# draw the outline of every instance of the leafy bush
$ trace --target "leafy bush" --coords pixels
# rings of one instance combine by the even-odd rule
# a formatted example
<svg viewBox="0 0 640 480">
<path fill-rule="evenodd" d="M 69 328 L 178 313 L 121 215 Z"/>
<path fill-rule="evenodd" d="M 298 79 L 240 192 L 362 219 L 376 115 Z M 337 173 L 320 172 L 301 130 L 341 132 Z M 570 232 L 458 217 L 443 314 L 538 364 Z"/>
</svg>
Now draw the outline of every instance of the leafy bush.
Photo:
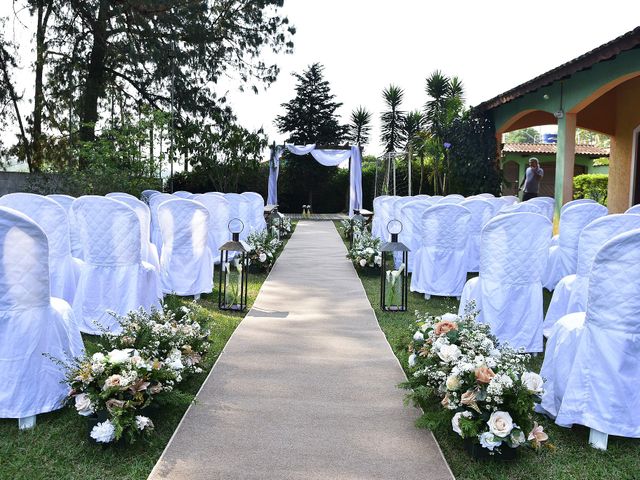
<svg viewBox="0 0 640 480">
<path fill-rule="evenodd" d="M 584 174 L 573 177 L 574 199 L 587 198 L 592 199 L 605 206 L 607 205 L 608 185 L 608 174 Z"/>
</svg>

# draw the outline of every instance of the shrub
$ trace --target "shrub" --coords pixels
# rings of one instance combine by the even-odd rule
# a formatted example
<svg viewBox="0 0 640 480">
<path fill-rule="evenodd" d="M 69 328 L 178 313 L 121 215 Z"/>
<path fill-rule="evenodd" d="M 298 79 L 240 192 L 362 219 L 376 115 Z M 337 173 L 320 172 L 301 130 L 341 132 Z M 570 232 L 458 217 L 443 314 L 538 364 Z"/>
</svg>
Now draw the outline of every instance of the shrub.
<svg viewBox="0 0 640 480">
<path fill-rule="evenodd" d="M 592 199 L 605 206 L 607 205 L 608 183 L 608 174 L 584 174 L 573 177 L 574 199 L 587 198 Z"/>
</svg>

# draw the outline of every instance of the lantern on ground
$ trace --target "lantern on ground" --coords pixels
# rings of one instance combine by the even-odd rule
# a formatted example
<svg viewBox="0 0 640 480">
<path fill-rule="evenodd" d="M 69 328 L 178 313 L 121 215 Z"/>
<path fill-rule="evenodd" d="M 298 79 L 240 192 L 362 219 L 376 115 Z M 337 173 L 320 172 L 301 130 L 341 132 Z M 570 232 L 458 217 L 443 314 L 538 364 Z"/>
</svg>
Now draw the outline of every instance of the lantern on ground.
<svg viewBox="0 0 640 480">
<path fill-rule="evenodd" d="M 276 236 L 279 241 L 284 232 L 284 215 L 278 211 L 278 206 L 276 205 L 272 210 L 269 215 L 267 221 L 268 219 L 268 225 L 271 230 L 276 232 Z"/>
<path fill-rule="evenodd" d="M 219 309 L 224 310 L 242 311 L 246 309 L 247 303 L 249 252 L 251 247 L 238 237 L 244 228 L 243 222 L 239 218 L 234 218 L 228 223 L 228 228 L 232 235 L 232 239 L 224 244 L 219 249 L 221 253 L 220 260 L 220 269 L 218 291 L 218 303 Z"/>
<path fill-rule="evenodd" d="M 350 240 L 350 249 L 353 249 L 361 233 L 364 229 L 366 224 L 366 219 L 361 215 L 359 210 L 354 210 L 354 214 L 350 220 L 351 233 Z"/>
<path fill-rule="evenodd" d="M 407 310 L 408 290 L 408 258 L 409 248 L 402 243 L 398 241 L 398 236 L 402 230 L 402 223 L 397 220 L 392 220 L 387 224 L 387 229 L 390 235 L 390 241 L 382 244 L 381 249 L 381 277 L 380 300 L 380 307 L 382 311 L 387 311 L 394 312 Z"/>
</svg>

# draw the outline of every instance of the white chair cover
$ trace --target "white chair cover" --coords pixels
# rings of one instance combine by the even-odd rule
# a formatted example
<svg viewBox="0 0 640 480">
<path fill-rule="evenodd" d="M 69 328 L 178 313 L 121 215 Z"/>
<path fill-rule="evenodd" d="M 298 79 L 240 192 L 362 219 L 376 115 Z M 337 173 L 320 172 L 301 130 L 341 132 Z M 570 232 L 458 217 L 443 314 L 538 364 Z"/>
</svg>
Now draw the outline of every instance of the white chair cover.
<svg viewBox="0 0 640 480">
<path fill-rule="evenodd" d="M 582 229 L 592 221 L 607 214 L 607 208 L 597 203 L 582 203 L 566 209 L 560 219 L 560 231 L 559 235 L 558 246 L 550 248 L 549 257 L 549 262 L 543 280 L 543 286 L 549 290 L 554 290 L 557 284 L 564 276 L 576 273 L 577 263 L 578 240 Z"/>
<path fill-rule="evenodd" d="M 507 206 L 519 203 L 519 201 L 518 197 L 511 195 L 508 195 L 500 197 L 505 204 Z"/>
<path fill-rule="evenodd" d="M 148 205 L 134 197 L 114 195 L 110 198 L 124 203 L 134 210 L 137 215 L 140 222 L 141 232 L 141 256 L 143 260 L 151 264 L 159 273 L 159 258 L 156 246 L 150 241 L 151 217 Z"/>
<path fill-rule="evenodd" d="M 587 301 L 587 290 L 589 275 L 593 262 L 598 251 L 607 241 L 620 234 L 640 227 L 640 215 L 628 214 L 617 214 L 604 216 L 596 219 L 584 227 L 579 237 L 576 273 L 563 277 L 554 290 L 553 295 L 545 316 L 544 327 L 544 335 L 548 337 L 554 324 L 563 316 L 570 313 L 586 311 Z"/>
<path fill-rule="evenodd" d="M 480 241 L 482 229 L 493 216 L 493 209 L 491 203 L 483 197 L 463 201 L 460 205 L 468 209 L 471 213 L 471 217 L 469 227 L 469 237 L 467 247 L 467 272 L 476 272 L 479 270 L 480 248 Z"/>
<path fill-rule="evenodd" d="M 389 236 L 387 230 L 388 222 L 393 218 L 394 207 L 395 201 L 402 197 L 397 196 L 381 196 L 374 199 L 374 220 L 376 224 L 372 226 L 372 230 L 375 229 L 375 232 L 371 231 L 373 235 L 378 237 L 383 241 L 389 241 Z"/>
<path fill-rule="evenodd" d="M 174 196 L 180 198 L 188 198 L 192 195 L 194 195 L 190 192 L 186 191 L 177 191 L 173 193 Z"/>
<path fill-rule="evenodd" d="M 174 293 L 181 296 L 194 295 L 213 292 L 213 259 L 208 243 L 209 212 L 201 203 L 185 199 L 173 199 L 162 203 L 158 208 L 159 219 L 163 242 L 163 246 L 160 260 L 161 266 L 162 288 L 165 293 Z"/>
<path fill-rule="evenodd" d="M 149 189 L 141 192 L 141 196 L 140 199 L 144 202 L 148 204 L 149 204 L 149 200 L 152 196 L 162 192 L 160 192 L 156 190 Z"/>
<path fill-rule="evenodd" d="M 466 247 L 468 239 L 471 212 L 463 206 L 452 204 L 437 204 L 426 210 L 423 215 L 423 239 L 421 247 L 415 254 L 410 289 L 427 295 L 448 296 L 460 296 L 465 283 L 467 270 Z"/>
<path fill-rule="evenodd" d="M 64 208 L 67 214 L 69 226 L 71 256 L 76 259 L 82 259 L 83 255 L 82 250 L 82 246 L 74 222 L 71 206 L 76 198 L 68 195 L 52 194 L 46 196 L 54 200 Z"/>
<path fill-rule="evenodd" d="M 458 204 L 464 201 L 466 199 L 461 195 L 455 194 L 451 194 L 439 199 L 436 204 Z"/>
<path fill-rule="evenodd" d="M 218 192 L 206 192 L 205 195 L 211 195 L 220 196 L 224 196 L 224 193 Z"/>
<path fill-rule="evenodd" d="M 138 199 L 134 196 L 130 194 L 123 192 L 112 192 L 105 195 L 105 196 L 109 198 L 116 197 L 125 197 L 135 199 L 137 200 Z"/>
<path fill-rule="evenodd" d="M 229 202 L 230 214 L 229 219 L 231 220 L 237 218 L 241 220 L 244 225 L 244 227 L 240 235 L 240 239 L 246 241 L 250 233 L 251 229 L 252 216 L 251 211 L 251 204 L 248 199 L 240 194 L 234 193 L 227 193 L 223 196 Z"/>
<path fill-rule="evenodd" d="M 68 214 L 72 204 L 75 199 L 75 197 L 69 195 L 59 194 L 49 194 L 46 198 L 50 198 L 55 201 L 64 208 L 67 213 Z"/>
<path fill-rule="evenodd" d="M 46 197 L 29 193 L 13 193 L 0 197 L 0 206 L 12 208 L 23 213 L 40 226 L 47 236 L 49 243 L 49 272 L 51 296 L 62 299 L 70 303 L 73 301 L 80 272 L 80 262 L 75 262 L 71 255 L 69 225 L 67 213 L 56 201 Z"/>
<path fill-rule="evenodd" d="M 64 382 L 64 371 L 44 354 L 63 360 L 82 355 L 84 349 L 82 339 L 69 304 L 63 300 L 50 297 L 49 287 L 48 242 L 46 234 L 36 223 L 20 212 L 2 206 L 0 213 L 0 369 L 2 381 L 0 392 L 0 418 L 22 418 L 52 411 L 62 407 L 68 393 L 68 387 Z"/>
<path fill-rule="evenodd" d="M 256 231 L 261 231 L 266 229 L 267 225 L 264 216 L 264 211 L 265 203 L 263 197 L 259 194 L 255 192 L 243 192 L 241 195 L 245 197 L 250 203 L 250 209 L 252 216 L 252 221 L 250 225 L 251 228 Z"/>
<path fill-rule="evenodd" d="M 580 424 L 610 435 L 630 437 L 640 437 L 640 417 L 636 414 L 640 408 L 640 397 L 637 393 L 640 377 L 640 270 L 628 266 L 640 264 L 640 230 L 634 230 L 615 237 L 604 245 L 597 254 L 592 267 L 589 280 L 587 309 L 586 313 L 576 313 L 565 316 L 556 323 L 549 339 L 541 373 L 545 381 L 545 390 L 540 407 L 556 418 L 556 424 L 568 427 L 574 424 Z"/>
<path fill-rule="evenodd" d="M 640 214 L 640 204 L 630 207 L 628 210 L 627 209 L 625 213 L 630 214 Z"/>
<path fill-rule="evenodd" d="M 382 227 L 383 223 L 382 219 L 383 213 L 383 204 L 389 196 L 385 195 L 381 195 L 373 199 L 373 213 L 374 213 L 371 225 L 372 237 L 383 238 L 382 234 L 383 232 Z"/>
<path fill-rule="evenodd" d="M 570 201 L 565 204 L 561 207 L 560 214 L 562 215 L 566 209 L 572 206 L 585 203 L 597 203 L 595 200 L 583 198 L 584 199 L 578 199 Z"/>
<path fill-rule="evenodd" d="M 400 221 L 402 222 L 403 228 L 399 236 L 399 240 L 407 246 L 410 250 L 408 257 L 408 271 L 412 273 L 415 260 L 416 253 L 422 245 L 422 240 L 424 235 L 422 218 L 425 211 L 430 208 L 433 204 L 428 198 L 422 199 L 413 200 L 404 204 L 400 210 Z M 389 240 L 389 235 L 387 231 L 386 240 Z"/>
<path fill-rule="evenodd" d="M 480 197 L 489 198 L 494 198 L 494 195 L 490 193 L 481 193 L 476 196 Z"/>
<path fill-rule="evenodd" d="M 158 292 L 159 275 L 153 266 L 141 259 L 140 223 L 136 212 L 126 204 L 109 198 L 96 196 L 85 196 L 76 200 L 72 207 L 85 254 L 85 259 L 73 304 L 74 313 L 81 330 L 87 333 L 97 334 L 101 332 L 100 327 L 116 333 L 120 330 L 120 326 L 109 311 L 122 315 L 141 307 L 149 311 L 153 307 L 160 308 Z"/>
<path fill-rule="evenodd" d="M 540 208 L 542 214 L 548 218 L 553 223 L 555 209 L 555 205 L 545 200 L 545 199 L 550 197 L 536 197 L 527 201 L 534 204 Z"/>
<path fill-rule="evenodd" d="M 225 243 L 231 239 L 231 234 L 228 227 L 230 210 L 228 201 L 221 195 L 213 195 L 206 194 L 199 195 L 193 200 L 205 206 L 209 214 L 208 237 L 208 243 L 214 262 L 219 264 L 220 256 L 219 248 Z"/>
<path fill-rule="evenodd" d="M 465 285 L 458 312 L 462 315 L 468 302 L 474 299 L 480 312 L 478 320 L 489 324 L 494 335 L 502 342 L 507 342 L 513 347 L 518 348 L 522 347 L 529 352 L 541 352 L 543 348 L 542 328 L 543 320 L 543 301 L 541 280 L 547 261 L 552 225 L 544 216 L 535 213 L 522 212 L 510 214 L 499 215 L 488 222 L 482 231 L 479 276 L 468 281 Z"/>
<path fill-rule="evenodd" d="M 161 193 L 157 193 L 149 198 L 148 202 L 151 216 L 151 241 L 156 247 L 159 259 L 161 255 L 162 241 L 158 217 L 158 206 L 165 201 L 177 198 L 169 194 Z"/>
<path fill-rule="evenodd" d="M 396 219 L 402 221 L 402 208 L 407 204 L 415 201 L 414 197 L 410 196 L 404 196 L 406 197 L 401 197 L 394 201 L 392 205 L 391 218 L 389 219 Z M 405 240 L 409 233 L 408 231 L 404 236 L 404 225 L 403 227 L 403 232 L 401 232 L 399 236 L 399 240 L 404 243 L 404 239 Z M 386 233 L 382 241 L 390 241 L 390 236 L 385 225 L 383 233 Z"/>
</svg>

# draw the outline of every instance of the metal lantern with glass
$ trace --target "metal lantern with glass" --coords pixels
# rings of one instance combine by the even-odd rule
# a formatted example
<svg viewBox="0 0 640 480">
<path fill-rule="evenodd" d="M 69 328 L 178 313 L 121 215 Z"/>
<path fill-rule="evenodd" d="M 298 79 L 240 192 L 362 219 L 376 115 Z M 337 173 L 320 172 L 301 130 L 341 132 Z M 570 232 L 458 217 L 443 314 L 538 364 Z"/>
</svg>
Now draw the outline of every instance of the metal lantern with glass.
<svg viewBox="0 0 640 480">
<path fill-rule="evenodd" d="M 284 234 L 284 215 L 278 211 L 278 207 L 276 204 L 271 211 L 268 217 L 268 224 L 270 229 L 276 236 L 279 241 Z"/>
<path fill-rule="evenodd" d="M 244 311 L 247 305 L 248 275 L 248 271 L 249 257 L 248 252 L 252 249 L 249 245 L 240 239 L 240 234 L 244 228 L 243 222 L 239 218 L 234 218 L 228 223 L 228 228 L 232 235 L 232 239 L 224 244 L 219 249 L 221 253 L 220 260 L 220 269 L 218 291 L 218 301 L 219 309 L 223 310 Z"/>
<path fill-rule="evenodd" d="M 365 227 L 366 223 L 365 217 L 361 215 L 360 210 L 354 210 L 354 214 L 350 220 L 351 233 L 350 240 L 350 249 L 353 249 L 361 233 Z"/>
<path fill-rule="evenodd" d="M 402 223 L 397 220 L 391 220 L 386 227 L 390 235 L 390 241 L 382 244 L 381 249 L 381 275 L 380 306 L 381 310 L 393 312 L 407 310 L 408 290 L 408 258 L 409 248 L 402 243 L 398 241 L 398 236 L 402 230 Z"/>
</svg>

